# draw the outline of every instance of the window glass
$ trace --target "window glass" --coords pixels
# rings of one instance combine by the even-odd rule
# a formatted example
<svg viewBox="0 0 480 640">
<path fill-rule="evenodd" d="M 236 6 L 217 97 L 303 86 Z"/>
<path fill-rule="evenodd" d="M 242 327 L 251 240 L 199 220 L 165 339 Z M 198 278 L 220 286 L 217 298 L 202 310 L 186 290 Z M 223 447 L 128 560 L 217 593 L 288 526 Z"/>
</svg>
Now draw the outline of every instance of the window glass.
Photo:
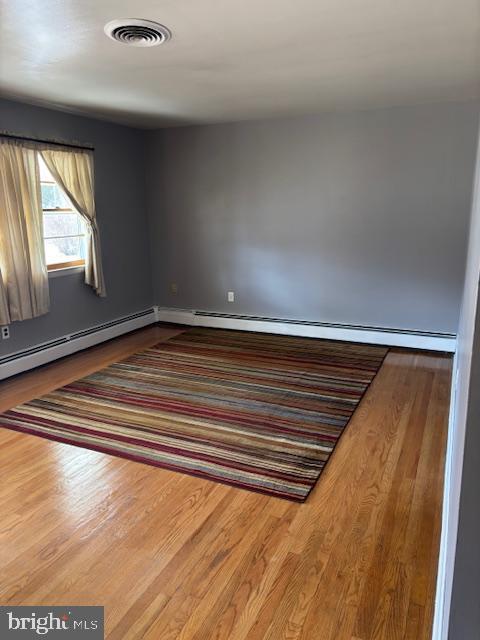
<svg viewBox="0 0 480 640">
<path fill-rule="evenodd" d="M 86 231 L 85 224 L 82 218 L 74 208 L 72 204 L 55 181 L 41 157 L 39 156 L 43 218 L 43 228 L 46 262 L 49 270 L 78 266 L 84 264 L 85 252 L 85 239 Z"/>
</svg>

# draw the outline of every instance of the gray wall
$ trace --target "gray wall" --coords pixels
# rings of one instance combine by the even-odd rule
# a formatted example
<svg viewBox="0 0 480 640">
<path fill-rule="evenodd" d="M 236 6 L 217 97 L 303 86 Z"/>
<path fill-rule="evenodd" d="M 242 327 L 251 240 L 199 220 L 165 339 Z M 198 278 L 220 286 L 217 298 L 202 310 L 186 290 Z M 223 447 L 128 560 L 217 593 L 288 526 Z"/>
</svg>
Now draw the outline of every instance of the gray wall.
<svg viewBox="0 0 480 640">
<path fill-rule="evenodd" d="M 89 142 L 95 146 L 96 202 L 102 241 L 108 298 L 99 300 L 78 273 L 50 280 L 52 307 L 48 316 L 11 325 L 11 339 L 0 343 L 2 355 L 148 307 L 153 304 L 288 318 L 455 332 L 461 295 L 478 110 L 475 103 L 433 105 L 311 117 L 172 129 L 149 132 L 0 99 L 0 128 L 24 135 Z M 149 191 L 150 233 L 147 229 L 145 192 Z M 236 291 L 236 303 L 226 303 L 226 290 Z M 179 283 L 178 295 L 170 293 L 171 282 Z M 145 171 L 145 145 L 148 151 L 147 175 Z"/>
<path fill-rule="evenodd" d="M 444 631 L 449 622 L 449 640 L 477 640 L 480 636 L 480 511 L 479 507 L 480 469 L 480 313 L 479 304 L 480 246 L 480 138 L 479 146 L 466 271 L 465 284 L 459 328 L 455 375 L 457 381 L 452 414 L 453 418 L 450 428 L 446 478 L 448 479 L 446 500 L 447 516 L 443 532 L 444 542 L 445 563 L 440 562 L 440 570 L 445 566 L 445 610 L 442 621 Z M 450 598 L 451 604 L 449 621 Z"/>
<path fill-rule="evenodd" d="M 0 356 L 47 340 L 152 306 L 151 272 L 148 245 L 145 184 L 145 132 L 96 120 L 0 99 L 0 128 L 14 133 L 41 138 L 54 138 L 94 144 L 95 150 L 95 191 L 97 216 L 101 234 L 104 269 L 108 296 L 104 299 L 97 297 L 90 287 L 83 284 L 83 273 L 50 279 L 51 309 L 49 314 L 30 321 L 16 322 L 11 325 L 11 338 L 0 342 Z"/>
<path fill-rule="evenodd" d="M 429 105 L 287 119 L 158 130 L 149 140 L 149 203 L 155 302 L 166 306 L 288 318 L 448 332 L 456 332 L 462 290 L 479 105 L 474 103 Z M 236 303 L 226 303 L 226 290 L 235 290 Z M 171 282 L 178 283 L 178 295 L 170 293 Z"/>
<path fill-rule="evenodd" d="M 477 640 L 480 636 L 480 503 L 479 493 L 480 489 L 480 314 L 477 308 L 477 312 L 470 379 L 470 388 L 465 437 L 465 443 L 461 484 L 461 493 L 459 518 L 449 630 L 449 640 Z"/>
</svg>

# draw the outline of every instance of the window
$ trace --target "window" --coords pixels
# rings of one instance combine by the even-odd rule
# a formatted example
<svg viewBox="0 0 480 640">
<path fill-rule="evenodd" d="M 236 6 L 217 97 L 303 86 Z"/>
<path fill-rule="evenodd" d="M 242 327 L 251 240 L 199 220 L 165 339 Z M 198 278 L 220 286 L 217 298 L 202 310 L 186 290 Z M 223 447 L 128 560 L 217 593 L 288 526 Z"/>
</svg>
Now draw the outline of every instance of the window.
<svg viewBox="0 0 480 640">
<path fill-rule="evenodd" d="M 42 158 L 39 156 L 40 177 L 43 215 L 43 230 L 46 262 L 49 271 L 83 265 L 85 260 L 85 238 L 86 232 L 85 223 L 53 178 Z"/>
</svg>

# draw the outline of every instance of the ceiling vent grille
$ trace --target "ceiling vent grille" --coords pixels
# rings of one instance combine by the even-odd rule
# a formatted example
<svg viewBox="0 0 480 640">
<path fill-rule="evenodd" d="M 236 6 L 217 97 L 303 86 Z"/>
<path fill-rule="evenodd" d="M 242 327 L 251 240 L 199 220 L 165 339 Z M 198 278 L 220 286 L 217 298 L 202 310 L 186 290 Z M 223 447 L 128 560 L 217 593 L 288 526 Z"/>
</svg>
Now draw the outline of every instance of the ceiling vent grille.
<svg viewBox="0 0 480 640">
<path fill-rule="evenodd" d="M 171 38 L 171 33 L 167 27 L 153 21 L 136 19 L 122 19 L 120 20 L 113 20 L 105 25 L 104 30 L 107 36 L 116 41 L 130 46 L 139 47 L 150 47 L 165 43 Z"/>
</svg>

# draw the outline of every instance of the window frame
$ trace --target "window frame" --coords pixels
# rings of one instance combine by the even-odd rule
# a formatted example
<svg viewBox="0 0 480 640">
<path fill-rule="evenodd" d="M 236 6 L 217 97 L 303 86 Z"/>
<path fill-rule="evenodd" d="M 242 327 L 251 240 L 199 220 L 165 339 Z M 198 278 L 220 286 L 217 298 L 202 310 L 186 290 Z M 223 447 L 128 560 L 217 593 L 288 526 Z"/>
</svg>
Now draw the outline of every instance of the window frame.
<svg viewBox="0 0 480 640">
<path fill-rule="evenodd" d="M 85 258 L 48 264 L 45 256 L 46 267 L 48 272 L 58 271 L 67 269 L 83 267 L 85 266 Z M 41 197 L 42 213 L 42 227 L 44 230 L 45 215 L 63 213 L 74 213 L 78 216 L 81 216 L 75 208 L 67 208 L 63 207 L 53 208 L 43 208 L 43 197 Z M 59 238 L 67 238 L 71 237 L 80 238 L 85 238 L 87 234 L 72 234 L 61 236 L 46 236 L 43 230 L 42 239 L 45 245 L 45 240 Z M 40 175 L 40 190 L 43 184 L 52 184 L 61 190 L 60 186 L 58 184 L 54 179 L 50 180 L 42 180 Z M 39 156 L 39 162 L 43 161 Z"/>
</svg>

